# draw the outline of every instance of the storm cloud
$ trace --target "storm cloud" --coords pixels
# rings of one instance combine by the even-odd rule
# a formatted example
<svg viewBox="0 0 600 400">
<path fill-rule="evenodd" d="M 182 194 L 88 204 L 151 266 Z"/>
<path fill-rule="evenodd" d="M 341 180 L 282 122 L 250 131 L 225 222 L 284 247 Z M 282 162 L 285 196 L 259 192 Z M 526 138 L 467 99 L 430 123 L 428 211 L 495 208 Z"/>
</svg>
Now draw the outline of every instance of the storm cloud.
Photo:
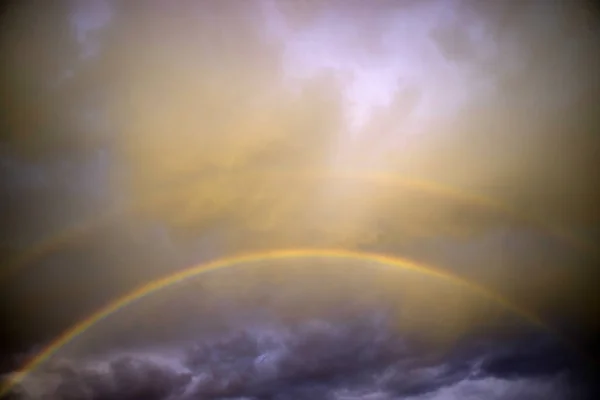
<svg viewBox="0 0 600 400">
<path fill-rule="evenodd" d="M 13 398 L 21 400 L 45 399 L 60 400 L 133 400 L 242 399 L 419 399 L 484 399 L 505 400 L 528 399 L 575 399 L 584 393 L 573 379 L 573 361 L 558 342 L 544 334 L 526 337 L 517 337 L 501 343 L 492 339 L 481 337 L 441 353 L 432 352 L 392 330 L 384 315 L 376 317 L 364 316 L 351 322 L 345 321 L 309 320 L 294 325 L 258 324 L 166 348 L 146 349 L 78 359 L 56 359 L 35 371 L 13 390 Z M 554 355 L 560 361 L 548 364 L 547 354 Z M 511 366 L 508 370 L 502 364 Z"/>
</svg>

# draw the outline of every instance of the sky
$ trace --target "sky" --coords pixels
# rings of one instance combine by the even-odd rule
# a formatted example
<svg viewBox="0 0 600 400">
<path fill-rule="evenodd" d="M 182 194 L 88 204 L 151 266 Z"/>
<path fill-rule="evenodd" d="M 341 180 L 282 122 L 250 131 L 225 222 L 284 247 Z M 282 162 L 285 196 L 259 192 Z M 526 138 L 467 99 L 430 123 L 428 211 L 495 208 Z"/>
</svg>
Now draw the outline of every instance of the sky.
<svg viewBox="0 0 600 400">
<path fill-rule="evenodd" d="M 22 386 L 23 398 L 43 398 L 53 399 L 80 398 L 134 399 L 143 396 L 148 399 L 240 398 L 247 399 L 272 398 L 315 399 L 381 399 L 440 400 L 485 398 L 494 400 L 533 399 L 585 399 L 562 370 L 568 361 L 548 355 L 555 345 L 551 340 L 516 341 L 499 348 L 494 342 L 481 342 L 476 346 L 467 345 L 443 357 L 432 357 L 424 362 L 419 351 L 412 350 L 410 340 L 390 334 L 387 319 L 376 316 L 358 318 L 351 322 L 312 321 L 292 327 L 270 324 L 260 324 L 224 335 L 210 337 L 176 348 L 157 348 L 118 353 L 102 357 L 79 360 L 62 359 L 36 373 L 29 383 Z M 526 361 L 537 360 L 532 364 L 523 363 L 511 369 L 505 367 L 518 350 Z"/>
<path fill-rule="evenodd" d="M 401 256 L 429 263 L 489 287 L 521 306 L 526 307 L 591 349 L 597 349 L 591 332 L 598 327 L 594 314 L 600 304 L 592 289 L 597 275 L 598 193 L 595 182 L 598 141 L 594 104 L 598 93 L 595 15 L 576 2 L 569 6 L 551 1 L 524 2 L 522 6 L 484 4 L 466 0 L 440 1 L 274 1 L 170 4 L 156 0 L 145 5 L 81 0 L 69 3 L 68 37 L 75 39 L 76 57 L 58 56 L 60 39 L 52 6 L 40 3 L 11 19 L 2 34 L 5 53 L 15 56 L 2 73 L 8 91 L 0 156 L 2 187 L 10 220 L 2 234 L 3 261 L 12 272 L 1 284 L 7 302 L 1 318 L 11 323 L 4 334 L 19 352 L 38 347 L 96 309 L 138 286 L 201 261 L 244 251 L 286 247 L 341 247 Z M 499 399 L 514 399 L 506 379 L 490 373 L 476 382 L 434 374 L 433 381 L 449 379 L 450 384 L 408 397 L 415 400 L 463 398 L 484 386 Z M 446 299 L 447 291 L 406 286 L 406 301 L 454 305 L 462 328 L 480 315 L 477 300 Z M 556 390 L 528 376 L 541 399 Z M 362 398 L 357 393 L 327 390 L 330 399 Z M 366 398 L 395 398 L 389 387 Z M 249 383 L 239 393 L 252 392 L 257 384 Z M 185 326 L 186 314 L 172 317 Z M 32 14 L 42 22 L 31 26 Z M 257 373 L 251 379 L 272 379 Z M 171 318 L 168 309 L 159 318 Z"/>
<path fill-rule="evenodd" d="M 465 96 L 478 89 L 472 82 L 473 78 L 465 68 L 456 65 L 442 56 L 431 36 L 432 29 L 441 24 L 452 22 L 454 3 L 444 1 L 429 1 L 423 6 L 409 6 L 409 10 L 400 10 L 380 18 L 377 28 L 384 54 L 377 57 L 370 57 L 369 52 L 357 52 L 352 50 L 352 43 L 360 34 L 354 26 L 355 22 L 352 17 L 325 11 L 317 16 L 309 25 L 300 30 L 289 27 L 276 2 L 266 1 L 261 5 L 267 17 L 266 24 L 269 34 L 286 44 L 286 74 L 291 77 L 314 74 L 317 69 L 330 68 L 350 77 L 349 84 L 345 89 L 349 118 L 357 124 L 364 123 L 371 108 L 388 103 L 398 86 L 409 83 L 423 88 L 419 106 L 411 113 L 413 118 L 426 121 L 428 116 L 455 111 Z M 104 0 L 78 3 L 73 19 L 75 33 L 81 46 L 84 57 L 93 52 L 94 40 L 89 33 L 110 23 L 110 7 Z M 476 25 L 469 28 L 467 34 L 473 45 L 484 52 L 494 44 L 484 37 Z M 413 128 L 419 130 L 419 124 Z"/>
<path fill-rule="evenodd" d="M 377 28 L 382 54 L 373 58 L 368 51 L 360 52 L 352 51 L 352 41 L 362 39 L 353 19 L 331 13 L 318 16 L 314 22 L 302 32 L 295 34 L 280 21 L 277 32 L 288 44 L 290 74 L 308 74 L 319 68 L 335 68 L 351 77 L 347 91 L 350 119 L 364 123 L 371 108 L 388 104 L 399 85 L 413 85 L 422 89 L 419 103 L 409 116 L 416 121 L 410 126 L 417 132 L 422 129 L 419 125 L 427 122 L 427 118 L 453 112 L 460 106 L 464 97 L 472 94 L 468 92 L 476 89 L 475 84 L 465 85 L 466 80 L 472 77 L 465 69 L 457 66 L 442 56 L 431 37 L 431 32 L 434 27 L 452 20 L 452 2 L 429 2 L 425 5 L 394 12 L 379 18 Z M 472 27 L 467 34 L 478 40 L 476 27 Z M 483 42 L 474 44 L 479 47 L 491 44 Z"/>
</svg>

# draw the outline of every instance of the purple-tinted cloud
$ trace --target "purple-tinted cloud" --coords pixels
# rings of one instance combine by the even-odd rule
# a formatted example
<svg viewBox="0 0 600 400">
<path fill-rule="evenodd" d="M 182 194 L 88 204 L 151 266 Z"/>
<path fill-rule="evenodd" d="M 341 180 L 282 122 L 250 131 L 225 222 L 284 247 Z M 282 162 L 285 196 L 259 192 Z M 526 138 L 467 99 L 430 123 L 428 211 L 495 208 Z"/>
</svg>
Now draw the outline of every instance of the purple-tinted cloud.
<svg viewBox="0 0 600 400">
<path fill-rule="evenodd" d="M 231 332 L 169 350 L 149 350 L 118 354 L 106 358 L 55 361 L 32 374 L 15 392 L 15 398 L 21 400 L 45 399 L 62 400 L 120 399 L 173 400 L 246 398 L 251 399 L 410 399 L 414 400 L 479 399 L 509 400 L 526 399 L 575 399 L 576 389 L 568 378 L 572 366 L 566 360 L 544 369 L 545 360 L 538 355 L 561 353 L 560 347 L 547 341 L 548 347 L 531 347 L 540 337 L 535 337 L 518 346 L 496 341 L 481 342 L 483 346 L 473 347 L 472 343 L 461 350 L 433 357 L 392 331 L 384 319 L 362 318 L 352 322 L 311 321 L 294 326 L 262 325 Z M 515 366 L 510 377 L 489 366 L 507 361 Z M 540 367 L 535 374 L 532 369 L 518 369 L 519 364 L 528 363 Z"/>
</svg>

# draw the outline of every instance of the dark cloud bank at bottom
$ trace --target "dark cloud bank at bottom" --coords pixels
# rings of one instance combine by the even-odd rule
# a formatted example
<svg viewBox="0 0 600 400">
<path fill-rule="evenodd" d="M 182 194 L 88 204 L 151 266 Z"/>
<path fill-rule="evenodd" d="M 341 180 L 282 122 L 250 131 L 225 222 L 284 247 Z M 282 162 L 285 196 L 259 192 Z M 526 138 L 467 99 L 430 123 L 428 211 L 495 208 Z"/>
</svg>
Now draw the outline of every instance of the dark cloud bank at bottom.
<svg viewBox="0 0 600 400">
<path fill-rule="evenodd" d="M 233 329 L 225 334 L 181 344 L 175 347 L 115 352 L 106 356 L 54 360 L 41 368 L 12 390 L 8 397 L 17 400 L 141 400 L 254 399 L 284 400 L 288 399 L 375 400 L 401 399 L 424 400 L 480 399 L 493 400 L 568 400 L 593 398 L 590 375 L 580 373 L 578 361 L 555 340 L 545 334 L 531 333 L 501 340 L 482 337 L 470 338 L 442 353 L 432 352 L 394 331 L 383 315 L 371 315 L 351 321 L 311 320 L 289 326 L 273 323 L 265 323 Z"/>
</svg>

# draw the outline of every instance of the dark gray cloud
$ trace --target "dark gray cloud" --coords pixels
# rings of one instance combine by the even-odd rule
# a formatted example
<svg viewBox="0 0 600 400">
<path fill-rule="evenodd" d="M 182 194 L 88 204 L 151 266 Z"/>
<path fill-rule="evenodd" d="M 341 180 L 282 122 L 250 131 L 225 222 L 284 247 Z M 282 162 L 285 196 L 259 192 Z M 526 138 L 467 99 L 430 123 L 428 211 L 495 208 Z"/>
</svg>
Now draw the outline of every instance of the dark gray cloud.
<svg viewBox="0 0 600 400">
<path fill-rule="evenodd" d="M 577 386 L 570 379 L 572 364 L 564 358 L 548 367 L 547 355 L 558 354 L 562 351 L 556 343 L 539 336 L 502 343 L 495 340 L 471 340 L 468 344 L 440 354 L 427 351 L 392 331 L 385 319 L 369 317 L 349 322 L 314 320 L 290 326 L 272 324 L 256 325 L 169 349 L 137 351 L 83 360 L 56 360 L 37 371 L 14 390 L 14 398 L 21 400 L 45 399 L 60 400 L 138 400 L 247 399 L 411 399 L 415 400 L 480 399 L 514 400 L 519 399 L 575 399 Z M 521 368 L 526 363 L 538 366 L 534 368 Z"/>
<path fill-rule="evenodd" d="M 450 25 L 448 26 L 437 26 L 431 33 L 431 37 L 438 47 L 443 56 L 449 60 L 459 63 L 463 61 L 473 58 L 474 50 L 472 40 L 467 31 L 463 28 L 457 25 Z"/>
</svg>

